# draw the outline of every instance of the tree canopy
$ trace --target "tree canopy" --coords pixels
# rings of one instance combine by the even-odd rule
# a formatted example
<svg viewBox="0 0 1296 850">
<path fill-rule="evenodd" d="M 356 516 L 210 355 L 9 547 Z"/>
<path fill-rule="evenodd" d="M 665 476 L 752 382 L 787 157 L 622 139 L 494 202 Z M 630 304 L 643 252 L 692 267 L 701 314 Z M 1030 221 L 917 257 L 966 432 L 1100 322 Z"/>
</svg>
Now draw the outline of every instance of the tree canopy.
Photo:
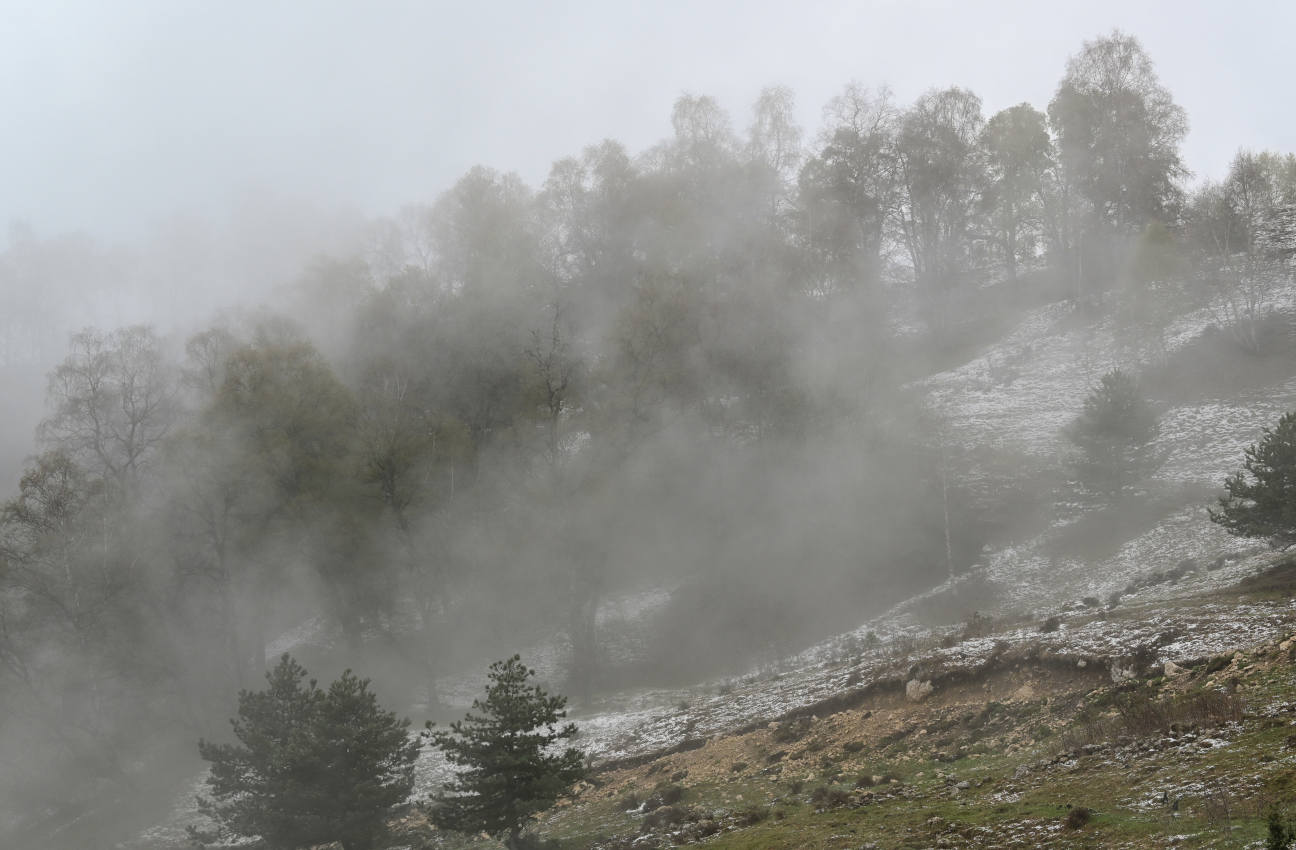
<svg viewBox="0 0 1296 850">
<path fill-rule="evenodd" d="M 216 824 L 211 830 L 190 829 L 197 841 L 248 840 L 268 850 L 286 850 L 339 841 L 346 850 L 366 850 L 375 846 L 394 807 L 405 802 L 413 786 L 413 765 L 420 746 L 406 734 L 409 722 L 380 707 L 367 682 L 347 671 L 325 691 L 307 678 L 307 671 L 285 652 L 274 669 L 266 674 L 267 688 L 239 693 L 237 719 L 230 720 L 237 745 L 199 741 L 199 753 L 212 764 L 207 784 L 212 797 L 199 799 L 199 811 Z"/>
<path fill-rule="evenodd" d="M 1151 472 L 1157 461 L 1149 445 L 1158 433 L 1158 417 L 1152 406 L 1143 396 L 1134 377 L 1119 369 L 1104 374 L 1085 400 L 1081 413 L 1067 428 L 1066 435 L 1081 452 L 1074 465 L 1085 488 L 1108 497 L 1118 495 L 1125 487 Z"/>
<path fill-rule="evenodd" d="M 445 791 L 435 796 L 428 812 L 439 827 L 471 833 L 481 832 L 506 837 L 506 846 L 517 849 L 520 833 L 533 815 L 548 808 L 586 774 L 580 751 L 571 747 L 556 751 L 555 746 L 577 735 L 576 724 L 557 725 L 565 716 L 566 697 L 549 695 L 540 687 L 527 684 L 536 673 L 522 664 L 519 655 L 490 665 L 485 699 L 474 700 L 471 712 L 445 730 L 430 730 L 431 740 L 460 771 Z"/>
<path fill-rule="evenodd" d="M 1219 509 L 1210 511 L 1210 519 L 1235 536 L 1267 539 L 1274 548 L 1287 548 L 1296 543 L 1296 413 L 1286 413 L 1274 427 L 1265 429 L 1262 439 L 1246 449 L 1243 468 L 1225 481 L 1226 494 L 1219 499 Z"/>
</svg>

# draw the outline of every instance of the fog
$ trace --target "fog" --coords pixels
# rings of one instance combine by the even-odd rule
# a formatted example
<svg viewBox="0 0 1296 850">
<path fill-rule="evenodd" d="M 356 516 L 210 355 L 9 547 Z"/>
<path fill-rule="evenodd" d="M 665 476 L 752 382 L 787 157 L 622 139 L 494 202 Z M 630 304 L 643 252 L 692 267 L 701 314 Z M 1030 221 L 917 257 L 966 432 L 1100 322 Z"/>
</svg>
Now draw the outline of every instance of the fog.
<svg viewBox="0 0 1296 850">
<path fill-rule="evenodd" d="M 1290 280 L 1296 228 L 1296 118 L 1276 107 L 1292 10 L 1094 3 L 1044 16 L 1026 2 L 971 12 L 962 4 L 724 5 L 619 11 L 601 3 L 542 8 L 140 3 L 125 9 L 54 3 L 18 12 L 0 37 L 0 103 L 15 128 L 0 140 L 0 215 L 12 222 L 0 247 L 0 388 L 7 403 L 0 448 L 0 833 L 32 846 L 116 846 L 167 815 L 168 789 L 201 773 L 194 741 L 224 735 L 238 689 L 257 686 L 268 659 L 290 650 L 323 682 L 351 666 L 403 715 L 437 720 L 462 710 L 462 685 L 492 660 L 521 650 L 580 713 L 626 690 L 713 680 L 775 662 L 982 564 L 987 553 L 1078 511 L 1148 495 L 1141 443 L 1117 458 L 1088 456 L 1082 421 L 1066 431 L 1077 459 L 961 440 L 922 381 L 971 359 L 1033 309 L 1062 304 L 1082 327 L 1116 326 L 1121 333 L 1103 368 L 1162 368 L 1168 314 L 1210 304 L 1237 356 L 1268 356 L 1273 319 L 1257 292 Z M 934 624 L 968 615 L 997 589 L 932 605 Z"/>
<path fill-rule="evenodd" d="M 890 85 L 903 103 L 932 87 L 961 84 L 982 96 L 988 114 L 1023 100 L 1044 106 L 1078 39 L 1117 27 L 1137 34 L 1158 64 L 1158 73 L 1195 120 L 1183 148 L 1189 168 L 1201 175 L 1221 176 L 1240 142 L 1259 149 L 1291 150 L 1296 129 L 1285 109 L 1276 109 L 1274 88 L 1292 70 L 1284 35 L 1296 21 L 1287 5 L 1251 1 L 1220 6 L 1102 1 L 1042 10 L 1030 2 L 811 3 L 793 11 L 774 3 L 667 3 L 641 8 L 602 3 L 467 5 L 389 2 L 370 5 L 137 2 L 113 7 L 84 2 L 27 4 L 10 10 L 0 34 L 0 97 L 9 130 L 0 141 L 0 222 L 22 217 L 44 233 L 85 230 L 111 240 L 136 237 L 177 211 L 220 210 L 252 189 L 285 194 L 327 209 L 345 207 L 376 215 L 439 193 L 472 165 L 483 163 L 540 183 L 553 161 L 608 136 L 637 151 L 660 139 L 672 102 L 683 90 L 711 95 L 737 115 L 768 85 L 787 85 L 797 92 L 800 124 L 817 127 L 820 107 L 848 80 Z"/>
</svg>

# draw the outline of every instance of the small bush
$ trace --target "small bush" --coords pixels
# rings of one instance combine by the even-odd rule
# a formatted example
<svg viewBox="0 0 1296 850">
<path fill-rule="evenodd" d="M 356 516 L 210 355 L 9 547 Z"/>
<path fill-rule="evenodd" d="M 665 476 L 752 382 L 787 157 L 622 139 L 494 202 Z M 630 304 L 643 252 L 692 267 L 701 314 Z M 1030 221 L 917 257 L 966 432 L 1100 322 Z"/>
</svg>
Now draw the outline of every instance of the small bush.
<svg viewBox="0 0 1296 850">
<path fill-rule="evenodd" d="M 1085 721 L 1072 724 L 1063 737 L 1063 749 L 1074 750 L 1087 745 L 1105 743 L 1125 737 L 1148 737 L 1176 730 L 1215 726 L 1242 720 L 1244 701 L 1236 695 L 1212 690 L 1194 692 L 1158 699 L 1154 693 L 1145 689 L 1137 689 L 1116 694 L 1110 699 L 1117 716 L 1111 719 L 1096 718 L 1090 713 L 1081 714 Z"/>
<path fill-rule="evenodd" d="M 1186 727 L 1212 725 L 1241 720 L 1243 707 L 1242 701 L 1236 696 L 1215 691 L 1203 691 L 1162 700 L 1153 700 L 1147 694 L 1135 693 L 1116 701 L 1116 708 L 1127 732 L 1134 735 L 1152 735 L 1168 730 L 1173 726 Z"/>
<path fill-rule="evenodd" d="M 796 718 L 780 722 L 771 736 L 776 743 L 792 743 L 798 741 L 810 731 L 810 721 L 806 718 Z"/>
<path fill-rule="evenodd" d="M 746 770 L 749 766 L 747 762 L 736 762 L 731 765 L 730 770 L 733 773 L 739 773 Z"/>
<path fill-rule="evenodd" d="M 1083 806 L 1079 806 L 1070 809 L 1064 820 L 1065 827 L 1072 829 L 1081 829 L 1089 823 L 1094 813 L 1088 808 Z"/>
<path fill-rule="evenodd" d="M 860 752 L 865 746 L 864 742 L 860 741 L 847 741 L 842 746 L 842 750 L 849 754 L 854 754 Z"/>
<path fill-rule="evenodd" d="M 664 805 L 672 805 L 681 801 L 685 795 L 685 790 L 682 786 L 675 784 L 666 784 L 658 786 L 655 790 L 655 796 L 659 797 Z"/>
<path fill-rule="evenodd" d="M 1204 672 L 1208 675 L 1217 672 L 1226 668 L 1233 662 L 1233 656 L 1230 652 L 1212 657 L 1206 664 Z"/>
<path fill-rule="evenodd" d="M 664 806 L 645 816 L 641 825 L 641 832 L 645 833 L 667 827 L 675 826 L 693 821 L 698 819 L 697 814 L 688 808 L 680 806 Z"/>
<path fill-rule="evenodd" d="M 1234 811 L 1236 807 L 1234 801 L 1228 791 L 1221 789 L 1216 789 L 1204 795 L 1200 801 L 1200 805 L 1207 822 L 1213 825 L 1226 825 L 1232 823 Z"/>
<path fill-rule="evenodd" d="M 767 807 L 759 806 L 751 806 L 738 813 L 736 818 L 737 822 L 740 826 L 747 827 L 754 826 L 769 817 L 770 811 Z"/>
<path fill-rule="evenodd" d="M 1287 850 L 1291 843 L 1296 840 L 1296 824 L 1284 820 L 1278 811 L 1274 809 L 1269 812 L 1267 824 L 1266 850 Z"/>
<path fill-rule="evenodd" d="M 821 785 L 815 788 L 810 795 L 810 803 L 822 808 L 833 808 L 848 804 L 851 800 L 850 794 L 846 791 L 825 785 Z"/>
<path fill-rule="evenodd" d="M 632 790 L 618 801 L 619 808 L 623 811 L 638 810 L 643 802 L 637 792 Z"/>
<path fill-rule="evenodd" d="M 789 786 L 789 793 L 793 795 L 797 795 L 801 793 L 804 788 L 804 780 L 800 779 L 794 779 L 789 781 L 788 788 Z"/>
<path fill-rule="evenodd" d="M 685 789 L 678 785 L 662 783 L 655 787 L 653 792 L 642 804 L 643 811 L 652 812 L 660 808 L 673 805 L 681 801 L 685 793 Z"/>
<path fill-rule="evenodd" d="M 1041 633 L 1052 633 L 1058 631 L 1061 625 L 1061 618 L 1055 615 L 1048 618 L 1042 622 L 1039 628 Z"/>
<path fill-rule="evenodd" d="M 988 615 L 974 611 L 970 618 L 964 623 L 961 635 L 962 641 L 985 636 L 993 631 L 994 619 Z"/>
</svg>

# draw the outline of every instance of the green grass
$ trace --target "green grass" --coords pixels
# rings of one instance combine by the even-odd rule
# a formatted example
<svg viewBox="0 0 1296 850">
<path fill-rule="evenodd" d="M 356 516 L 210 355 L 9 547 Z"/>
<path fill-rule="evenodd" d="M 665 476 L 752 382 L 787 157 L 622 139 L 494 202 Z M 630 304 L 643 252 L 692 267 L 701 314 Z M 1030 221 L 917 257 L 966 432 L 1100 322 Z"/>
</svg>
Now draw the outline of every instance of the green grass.
<svg viewBox="0 0 1296 850">
<path fill-rule="evenodd" d="M 1157 677 L 1124 688 L 1062 678 L 1036 701 L 953 704 L 945 712 L 894 716 L 895 728 L 909 728 L 906 735 L 864 741 L 862 748 L 843 744 L 862 740 L 842 724 L 816 725 L 804 738 L 790 743 L 751 742 L 730 758 L 750 764 L 735 774 L 727 763 L 712 762 L 717 778 L 688 784 L 684 804 L 731 826 L 705 840 L 707 847 L 845 850 L 875 842 L 880 848 L 931 848 L 946 838 L 951 846 L 1187 848 L 1236 848 L 1265 837 L 1267 814 L 1276 804 L 1287 817 L 1296 813 L 1296 711 L 1271 711 L 1272 707 L 1296 701 L 1296 665 L 1287 653 L 1258 647 L 1244 653 L 1237 667 L 1238 688 L 1248 707 L 1240 725 L 1227 732 L 1207 727 L 1201 737 L 1223 738 L 1227 745 L 1207 748 L 1113 724 L 1121 701 L 1136 696 L 1162 704 L 1178 698 L 1180 684 Z M 639 837 L 643 817 L 618 805 L 626 791 L 601 800 L 607 789 L 547 815 L 535 831 L 567 850 L 586 848 L 599 839 Z M 1245 596 L 1287 597 L 1296 587 L 1296 561 L 1287 561 L 1236 589 L 1160 603 L 1159 610 L 1183 610 Z M 901 782 L 858 791 L 874 793 L 863 805 L 822 809 L 811 803 L 811 793 L 821 784 L 852 795 L 859 775 L 893 775 Z M 1136 747 L 1104 748 L 1051 764 L 1079 739 L 1058 732 L 1104 718 L 1093 729 L 1097 736 L 1132 735 Z M 665 776 L 660 764 L 636 771 L 632 785 L 643 798 Z M 1196 666 L 1188 693 L 1213 687 L 1227 677 Z M 1063 826 L 1069 806 L 1090 808 L 1094 816 L 1079 830 Z M 737 826 L 725 817 L 755 806 L 769 816 Z M 669 846 L 668 837 L 659 833 L 640 847 Z M 789 754 L 775 765 L 764 758 L 778 749 Z M 790 781 L 814 774 L 794 795 Z M 971 784 L 958 792 L 946 778 Z M 1132 608 L 1122 616 L 1142 616 L 1144 607 Z"/>
<path fill-rule="evenodd" d="M 873 801 L 859 806 L 818 810 L 808 800 L 822 779 L 806 782 L 798 794 L 789 794 L 789 780 L 761 774 L 691 786 L 684 803 L 706 812 L 739 810 L 752 805 L 767 808 L 770 815 L 756 824 L 716 834 L 705 841 L 714 848 L 800 848 L 834 850 L 876 841 L 880 847 L 929 848 L 943 835 L 956 847 L 994 843 L 1023 847 L 1042 836 L 1057 847 L 1168 847 L 1168 836 L 1181 836 L 1176 847 L 1235 847 L 1265 836 L 1266 801 L 1296 800 L 1296 751 L 1286 743 L 1296 731 L 1288 718 L 1276 721 L 1250 714 L 1228 745 L 1183 755 L 1171 749 L 1141 755 L 1130 765 L 1119 763 L 1106 751 L 1080 757 L 1074 767 L 1054 768 L 1013 779 L 1017 767 L 1054 757 L 1061 743 L 1053 734 L 1013 755 L 994 753 L 939 763 L 915 753 L 912 741 L 896 741 L 879 751 L 868 747 L 844 756 L 836 746 L 842 776 L 830 786 L 851 792 L 860 773 L 900 776 L 901 786 L 882 785 Z M 542 833 L 575 850 L 602 836 L 631 836 L 639 833 L 640 816 L 619 811 L 612 800 L 581 804 L 553 817 Z M 1258 665 L 1244 673 L 1245 692 L 1255 705 L 1296 698 L 1296 677 L 1288 664 Z M 1178 813 L 1168 805 L 1140 806 L 1138 802 L 1154 798 L 1159 788 L 1186 787 L 1196 782 L 1235 796 L 1215 805 L 1228 807 L 1227 819 L 1211 809 L 1204 793 L 1181 793 Z M 995 706 L 988 716 L 1010 720 L 1014 728 L 1035 726 L 1048 718 L 1050 709 L 1040 703 Z M 1079 830 L 1062 826 L 1070 805 L 1093 809 L 1093 818 Z M 970 782 L 971 787 L 955 795 L 939 772 Z M 1105 689 L 1088 698 L 1094 712 L 1112 704 Z M 963 722 L 949 722 L 948 733 L 964 732 Z"/>
</svg>

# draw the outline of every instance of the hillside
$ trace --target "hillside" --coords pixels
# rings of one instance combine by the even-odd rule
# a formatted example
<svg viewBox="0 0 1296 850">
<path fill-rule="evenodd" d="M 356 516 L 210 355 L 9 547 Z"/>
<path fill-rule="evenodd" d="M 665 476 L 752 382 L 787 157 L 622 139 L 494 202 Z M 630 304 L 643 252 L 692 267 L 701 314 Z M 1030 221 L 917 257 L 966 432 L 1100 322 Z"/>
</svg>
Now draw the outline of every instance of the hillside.
<svg viewBox="0 0 1296 850">
<path fill-rule="evenodd" d="M 1175 392 L 1168 375 L 1194 360 L 1217 332 L 1208 306 L 1173 318 L 1157 353 L 1135 360 L 1161 409 L 1164 464 L 1142 489 L 1117 506 L 1068 505 L 1028 515 L 986 551 L 979 565 L 840 636 L 741 676 L 682 688 L 637 689 L 604 695 L 575 713 L 596 776 L 576 799 L 543 819 L 536 831 L 569 847 L 650 847 L 703 841 L 718 847 L 825 847 L 1237 846 L 1262 835 L 1269 808 L 1286 805 L 1296 766 L 1286 727 L 1296 722 L 1292 635 L 1296 634 L 1296 565 L 1254 543 L 1230 538 L 1207 520 L 1204 510 L 1248 443 L 1296 401 L 1296 364 L 1288 347 L 1262 357 L 1263 384 L 1205 386 L 1194 397 Z M 917 382 L 950 423 L 962 458 L 980 459 L 992 484 L 994 462 L 1058 464 L 1064 450 L 1060 433 L 1095 376 L 1115 362 L 1092 354 L 1115 349 L 1110 327 L 1076 322 L 1065 304 L 1023 310 L 1019 324 L 965 363 Z M 197 782 L 177 795 L 175 817 L 123 847 L 180 846 Z M 534 646 L 528 656 L 545 676 L 560 676 L 562 646 Z M 427 794 L 446 776 L 444 765 L 430 753 L 420 762 L 417 797 Z M 465 705 L 480 685 L 477 675 L 444 680 L 446 698 Z M 621 626 L 646 616 L 663 602 L 652 595 L 622 605 Z M 411 816 L 411 841 L 449 847 Z M 277 642 L 276 649 L 294 649 L 312 640 L 310 629 Z M 1292 310 L 1293 291 L 1275 293 L 1275 314 Z M 1093 812 L 1088 822 L 1067 825 L 1066 814 L 1081 807 Z"/>
<path fill-rule="evenodd" d="M 575 779 L 582 754 L 595 777 L 537 827 L 569 850 L 704 841 L 727 846 L 877 846 L 1201 843 L 1254 840 L 1286 790 L 1292 564 L 1266 546 L 1296 542 L 1296 153 L 1238 148 L 1224 172 L 1193 174 L 1185 153 L 1190 121 L 1136 35 L 1114 30 L 1078 44 L 1046 102 L 1027 86 L 1005 101 L 946 80 L 902 100 L 886 84 L 817 89 L 818 127 L 790 86 L 767 85 L 739 116 L 716 94 L 679 92 L 651 144 L 598 135 L 529 177 L 506 162 L 474 164 L 451 184 L 418 186 L 400 208 L 336 215 L 258 196 L 219 218 L 164 227 L 132 247 L 15 224 L 0 251 L 0 380 L 12 408 L 0 468 L 25 458 L 0 509 L 0 766 L 0 846 L 179 850 L 196 836 L 277 850 L 346 837 L 347 850 L 373 850 L 396 814 L 410 847 L 456 845 L 421 820 L 450 775 L 441 733 L 406 739 L 427 722 L 456 730 L 500 658 L 546 713 L 570 706 L 583 753 L 564 753 L 567 772 L 524 793 L 519 762 L 544 768 L 539 749 L 519 750 L 540 715 L 521 711 L 508 746 L 475 749 L 506 764 L 483 775 L 537 812 Z M 524 809 L 480 819 L 446 801 L 429 815 L 446 829 L 505 829 L 515 850 Z"/>
<path fill-rule="evenodd" d="M 757 676 L 641 721 L 612 740 L 596 722 L 586 726 L 592 749 L 604 760 L 576 799 L 543 818 L 536 831 L 572 848 L 664 847 L 696 844 L 726 848 L 1122 847 L 1240 847 L 1261 838 L 1269 809 L 1289 806 L 1296 773 L 1296 638 L 1296 565 L 1284 560 L 1234 584 L 1210 590 L 1190 578 L 1172 594 L 1108 611 L 1073 612 L 1044 632 L 1038 624 L 994 623 L 983 617 L 926 641 L 896 640 L 793 670 Z M 424 835 L 430 846 L 458 846 Z M 1246 572 L 1272 563 L 1260 558 Z"/>
</svg>

